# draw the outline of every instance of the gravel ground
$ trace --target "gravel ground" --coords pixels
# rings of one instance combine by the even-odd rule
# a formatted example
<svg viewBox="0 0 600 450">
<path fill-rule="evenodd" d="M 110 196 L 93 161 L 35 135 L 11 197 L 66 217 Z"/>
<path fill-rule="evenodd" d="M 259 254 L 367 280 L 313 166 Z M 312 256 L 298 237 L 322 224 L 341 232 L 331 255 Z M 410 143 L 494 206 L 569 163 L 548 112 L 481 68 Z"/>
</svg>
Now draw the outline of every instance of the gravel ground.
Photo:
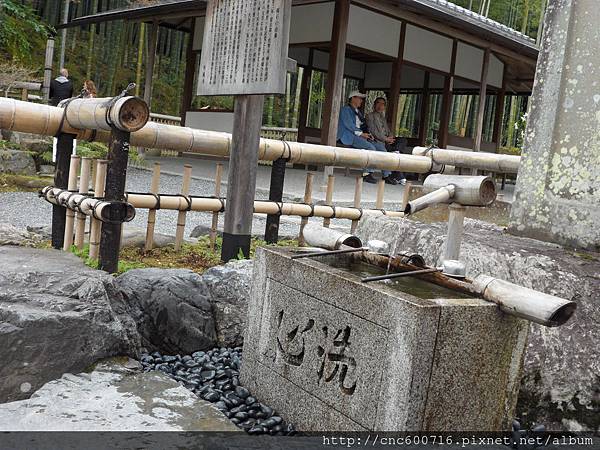
<svg viewBox="0 0 600 450">
<path fill-rule="evenodd" d="M 29 226 L 51 226 L 51 204 L 39 198 L 36 193 L 25 192 L 0 193 L 0 221 L 9 223 L 19 228 L 25 228 Z M 131 192 L 148 192 L 151 179 L 151 173 L 141 169 L 129 168 L 127 176 L 127 184 L 126 189 Z M 175 234 L 178 212 L 162 210 L 157 213 L 156 225 L 155 229 L 157 233 L 171 235 Z M 189 236 L 193 229 L 199 225 L 210 227 L 212 219 L 212 215 L 208 213 L 190 212 L 187 216 L 185 236 Z M 300 218 L 296 217 L 282 217 L 280 227 L 280 237 L 297 236 L 299 230 Z M 177 176 L 161 175 L 160 192 L 167 194 L 175 194 L 179 192 L 181 187 L 181 177 Z M 190 189 L 192 195 L 209 196 L 214 193 L 214 182 L 192 179 Z M 255 235 L 263 235 L 266 222 L 266 215 L 254 215 L 253 230 Z M 145 230 L 147 221 L 147 210 L 138 210 L 136 217 L 129 225 Z M 332 226 L 349 229 L 350 221 L 346 220 L 332 220 Z M 256 199 L 265 199 L 269 197 L 263 193 L 257 192 Z M 224 216 L 220 214 L 219 229 L 222 229 Z M 322 219 L 312 218 L 310 222 L 321 223 Z M 222 186 L 222 195 L 226 196 L 226 185 Z M 373 205 L 364 205 L 365 208 Z"/>
</svg>

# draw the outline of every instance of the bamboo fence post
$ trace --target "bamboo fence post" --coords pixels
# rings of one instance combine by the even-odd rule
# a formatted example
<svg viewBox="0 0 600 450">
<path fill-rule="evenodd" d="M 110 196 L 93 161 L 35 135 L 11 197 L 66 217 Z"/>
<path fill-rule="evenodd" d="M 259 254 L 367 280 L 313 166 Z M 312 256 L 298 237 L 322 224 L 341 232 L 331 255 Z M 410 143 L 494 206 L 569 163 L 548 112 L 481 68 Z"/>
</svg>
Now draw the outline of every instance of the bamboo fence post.
<svg viewBox="0 0 600 450">
<path fill-rule="evenodd" d="M 148 217 L 146 235 L 145 247 L 145 251 L 152 250 L 154 242 L 154 233 L 156 220 L 156 216 L 157 210 L 152 208 L 148 213 Z M 156 195 L 159 194 L 160 176 L 160 172 L 161 168 L 160 163 L 156 162 L 155 161 L 154 165 L 150 191 L 151 193 Z"/>
<path fill-rule="evenodd" d="M 402 202 L 402 211 L 405 211 L 408 203 L 410 199 L 410 191 L 412 187 L 412 183 L 409 181 L 405 184 L 404 188 Z"/>
<path fill-rule="evenodd" d="M 328 177 L 326 189 L 326 195 L 325 204 L 329 206 L 332 206 L 335 177 L 334 175 L 328 175 Z M 323 221 L 323 226 L 327 228 L 330 226 L 331 219 L 326 217 Z"/>
<path fill-rule="evenodd" d="M 98 260 L 102 222 L 92 216 L 90 230 L 90 235 L 89 258 L 93 260 Z M 97 199 L 103 198 L 104 194 L 107 168 L 107 160 L 97 160 L 96 162 L 94 190 L 94 197 Z"/>
<path fill-rule="evenodd" d="M 308 171 L 306 178 L 306 183 L 305 187 L 304 200 L 303 198 L 304 203 L 309 205 L 312 204 L 312 193 L 313 187 L 314 173 Z M 300 246 L 305 245 L 304 233 L 304 229 L 308 223 L 309 219 L 308 217 L 302 217 L 301 221 L 298 241 Z"/>
<path fill-rule="evenodd" d="M 209 235 L 210 239 L 210 245 L 211 251 L 215 251 L 215 246 L 217 234 L 218 226 L 219 212 L 213 212 L 212 219 L 211 227 Z M 214 197 L 219 199 L 221 194 L 221 188 L 223 167 L 223 163 L 217 163 L 216 166 L 215 180 L 215 184 Z"/>
<path fill-rule="evenodd" d="M 361 204 L 362 191 L 363 185 L 363 176 L 357 176 L 356 179 L 354 198 L 354 202 L 353 204 L 355 208 L 360 208 Z M 351 233 L 354 233 L 358 225 L 359 220 L 353 220 L 351 224 Z"/>
<path fill-rule="evenodd" d="M 65 251 L 69 251 L 73 243 L 73 234 L 75 213 L 71 208 L 66 208 L 66 214 L 65 231 L 63 249 Z M 77 188 L 78 176 L 80 157 L 72 154 L 70 161 L 69 178 L 67 189 L 71 192 L 76 192 Z"/>
<path fill-rule="evenodd" d="M 383 178 L 378 181 L 376 198 L 375 209 L 382 209 L 384 205 L 385 180 Z"/>
<path fill-rule="evenodd" d="M 177 224 L 175 244 L 175 249 L 176 251 L 180 250 L 183 241 L 185 228 L 187 211 L 179 211 L 178 215 Z M 192 170 L 192 166 L 187 164 L 184 167 L 181 195 L 186 196 L 189 194 L 190 183 Z"/>
<path fill-rule="evenodd" d="M 86 194 L 89 192 L 89 187 L 91 166 L 92 160 L 88 157 L 83 157 L 81 160 L 81 172 L 79 184 L 79 193 Z M 76 212 L 75 239 L 75 245 L 79 250 L 83 249 L 84 243 L 85 233 L 86 215 L 81 212 Z"/>
</svg>

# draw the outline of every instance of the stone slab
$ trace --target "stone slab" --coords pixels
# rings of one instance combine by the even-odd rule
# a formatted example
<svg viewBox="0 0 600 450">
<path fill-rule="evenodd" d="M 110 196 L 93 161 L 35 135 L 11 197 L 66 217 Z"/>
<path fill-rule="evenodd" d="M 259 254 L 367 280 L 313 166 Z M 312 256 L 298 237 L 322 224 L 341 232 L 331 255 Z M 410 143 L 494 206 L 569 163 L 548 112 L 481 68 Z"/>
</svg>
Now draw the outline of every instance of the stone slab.
<svg viewBox="0 0 600 450">
<path fill-rule="evenodd" d="M 454 429 L 497 430 L 506 426 L 514 410 L 516 395 L 515 384 L 519 377 L 524 344 L 524 322 L 498 314 L 496 306 L 478 299 L 422 299 L 395 290 L 381 283 L 363 284 L 357 276 L 342 268 L 335 268 L 313 259 L 292 260 L 288 250 L 270 248 L 258 250 L 254 270 L 254 281 L 249 308 L 249 320 L 245 343 L 241 380 L 260 399 L 266 399 L 285 417 L 303 430 L 450 430 Z"/>
<path fill-rule="evenodd" d="M 66 374 L 59 379 L 47 383 L 28 399 L 0 405 L 0 431 L 146 431 L 240 431 L 219 410 L 160 372 L 155 371 L 143 373 L 136 368 L 137 361 L 121 361 L 115 360 L 100 364 L 90 373 Z"/>
</svg>

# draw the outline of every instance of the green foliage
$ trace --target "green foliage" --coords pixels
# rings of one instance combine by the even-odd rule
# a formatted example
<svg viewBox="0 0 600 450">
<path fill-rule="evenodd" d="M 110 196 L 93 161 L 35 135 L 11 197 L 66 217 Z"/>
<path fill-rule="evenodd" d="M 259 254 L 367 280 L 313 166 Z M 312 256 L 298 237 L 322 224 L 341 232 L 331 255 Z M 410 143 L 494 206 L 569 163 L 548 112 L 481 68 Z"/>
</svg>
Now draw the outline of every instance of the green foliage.
<svg viewBox="0 0 600 450">
<path fill-rule="evenodd" d="M 514 155 L 520 156 L 521 154 L 521 149 L 517 147 L 500 147 L 499 149 L 499 153 L 501 154 Z"/>
<path fill-rule="evenodd" d="M 39 18 L 31 7 L 24 5 L 13 0 L 3 0 L 3 8 L 0 12 L 0 54 L 15 61 L 29 64 L 33 62 L 33 56 L 44 48 L 46 39 L 49 33 L 52 29 Z"/>
<path fill-rule="evenodd" d="M 76 155 L 83 157 L 87 157 L 97 159 L 106 159 L 108 154 L 108 148 L 105 144 L 98 142 L 92 142 L 78 141 L 76 149 Z M 135 151 L 129 151 L 129 161 L 137 165 L 142 165 L 142 166 L 146 164 L 143 158 Z"/>
</svg>

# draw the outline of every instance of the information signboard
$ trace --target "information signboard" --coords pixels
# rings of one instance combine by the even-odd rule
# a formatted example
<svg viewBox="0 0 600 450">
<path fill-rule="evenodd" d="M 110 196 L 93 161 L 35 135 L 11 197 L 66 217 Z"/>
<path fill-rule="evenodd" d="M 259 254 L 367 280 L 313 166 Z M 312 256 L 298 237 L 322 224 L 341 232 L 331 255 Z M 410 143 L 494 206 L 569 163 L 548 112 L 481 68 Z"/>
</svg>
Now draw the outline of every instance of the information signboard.
<svg viewBox="0 0 600 450">
<path fill-rule="evenodd" d="M 291 0 L 208 0 L 197 90 L 197 95 L 241 95 L 264 94 L 284 94 L 286 90 L 286 77 L 291 9 Z"/>
</svg>

